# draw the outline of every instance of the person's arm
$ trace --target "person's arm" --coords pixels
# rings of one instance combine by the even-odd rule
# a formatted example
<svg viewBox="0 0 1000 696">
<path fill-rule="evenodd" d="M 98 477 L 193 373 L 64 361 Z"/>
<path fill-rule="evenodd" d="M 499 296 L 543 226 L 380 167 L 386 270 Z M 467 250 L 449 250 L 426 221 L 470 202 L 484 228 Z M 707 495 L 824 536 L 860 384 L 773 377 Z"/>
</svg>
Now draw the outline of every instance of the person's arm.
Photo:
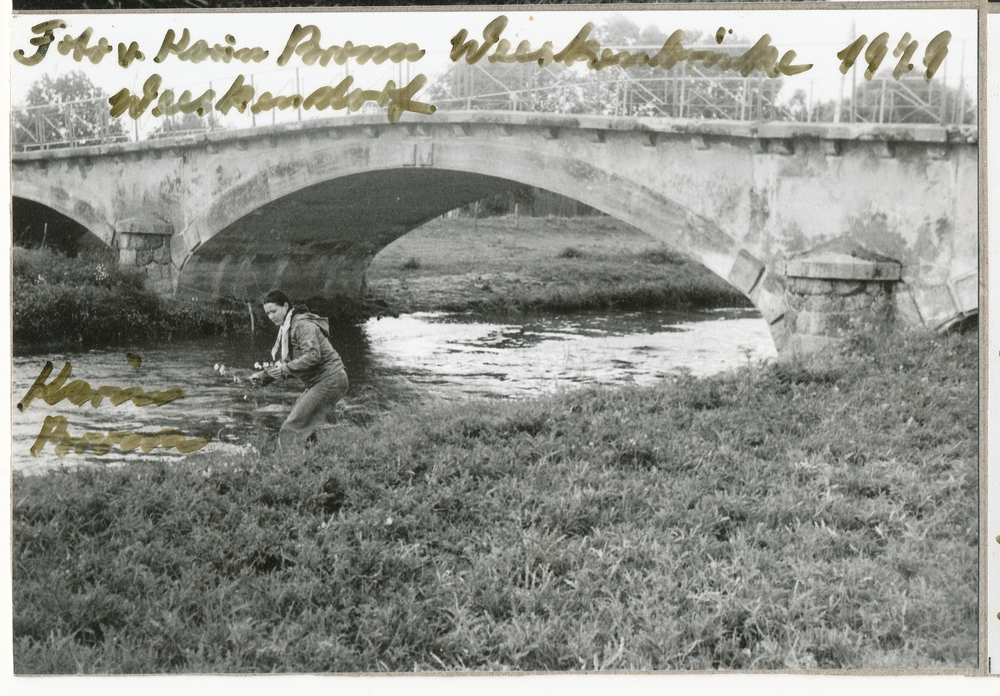
<svg viewBox="0 0 1000 696">
<path fill-rule="evenodd" d="M 293 326 L 291 338 L 295 347 L 295 358 L 282 365 L 282 375 L 286 376 L 291 372 L 297 372 L 306 371 L 320 365 L 322 361 L 321 342 L 324 338 L 320 329 L 313 322 L 303 321 Z"/>
</svg>

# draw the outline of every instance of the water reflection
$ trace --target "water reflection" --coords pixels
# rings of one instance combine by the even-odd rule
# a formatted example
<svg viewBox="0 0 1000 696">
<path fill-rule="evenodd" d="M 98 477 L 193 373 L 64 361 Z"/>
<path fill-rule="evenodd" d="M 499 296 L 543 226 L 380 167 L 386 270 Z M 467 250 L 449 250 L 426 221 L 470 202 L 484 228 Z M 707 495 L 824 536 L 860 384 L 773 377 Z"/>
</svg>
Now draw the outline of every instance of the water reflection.
<svg viewBox="0 0 1000 696">
<path fill-rule="evenodd" d="M 342 357 L 352 385 L 344 404 L 347 409 L 417 400 L 526 397 L 584 384 L 649 384 L 682 370 L 707 375 L 775 355 L 765 322 L 752 310 L 733 309 L 699 312 L 578 313 L 494 321 L 462 315 L 422 314 L 372 320 L 360 327 L 338 327 L 331 340 Z M 53 362 L 57 373 L 65 360 L 73 363 L 73 379 L 84 379 L 92 385 L 140 386 L 146 391 L 182 386 L 189 396 L 161 407 L 139 408 L 128 402 L 117 407 L 74 407 L 65 400 L 53 407 L 37 400 L 23 414 L 13 410 L 13 467 L 28 471 L 85 461 L 125 463 L 143 457 L 192 457 L 158 449 L 146 456 L 140 452 L 122 453 L 116 448 L 100 459 L 90 453 L 57 459 L 50 444 L 37 459 L 27 454 L 46 415 L 66 415 L 71 436 L 114 429 L 151 432 L 176 427 L 191 437 L 213 437 L 209 450 L 262 441 L 261 434 L 275 432 L 303 387 L 295 380 L 258 389 L 213 370 L 216 363 L 248 371 L 254 362 L 268 359 L 274 335 L 260 333 L 253 337 L 175 342 L 158 347 L 17 357 L 13 362 L 12 404 L 25 394 L 47 359 Z M 134 369 L 125 358 L 127 350 L 142 356 L 142 366 Z"/>
</svg>

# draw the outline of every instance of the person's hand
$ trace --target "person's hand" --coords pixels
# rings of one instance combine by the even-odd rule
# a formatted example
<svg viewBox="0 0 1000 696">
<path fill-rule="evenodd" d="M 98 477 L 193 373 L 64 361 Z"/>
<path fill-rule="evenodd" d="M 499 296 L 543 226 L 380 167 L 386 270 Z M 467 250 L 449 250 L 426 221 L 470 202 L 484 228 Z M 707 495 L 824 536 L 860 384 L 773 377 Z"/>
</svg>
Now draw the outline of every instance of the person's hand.
<svg viewBox="0 0 1000 696">
<path fill-rule="evenodd" d="M 269 376 L 274 379 L 279 379 L 285 376 L 286 372 L 284 365 L 275 365 L 267 368 L 266 367 L 266 371 Z"/>
</svg>

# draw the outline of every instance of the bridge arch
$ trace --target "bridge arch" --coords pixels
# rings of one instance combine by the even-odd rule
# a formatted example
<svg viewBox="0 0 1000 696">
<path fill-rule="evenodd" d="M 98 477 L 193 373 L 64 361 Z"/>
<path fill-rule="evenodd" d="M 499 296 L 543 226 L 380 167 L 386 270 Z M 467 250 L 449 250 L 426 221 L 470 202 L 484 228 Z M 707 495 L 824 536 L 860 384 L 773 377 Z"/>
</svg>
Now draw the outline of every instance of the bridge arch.
<svg viewBox="0 0 1000 696">
<path fill-rule="evenodd" d="M 51 209 L 75 223 L 106 245 L 111 246 L 114 238 L 114 226 L 103 212 L 93 206 L 91 202 L 77 194 L 60 187 L 39 185 L 15 178 L 12 182 L 12 198 L 19 198 Z"/>
<path fill-rule="evenodd" d="M 304 282 L 312 274 L 312 291 L 299 289 L 298 295 L 327 295 L 360 293 L 366 268 L 377 252 L 402 235 L 445 212 L 512 185 L 528 185 L 566 196 L 628 223 L 700 263 L 744 292 L 764 314 L 780 347 L 780 319 L 784 313 L 782 287 L 767 280 L 766 267 L 717 224 L 641 181 L 594 162 L 590 149 L 583 158 L 574 146 L 537 148 L 529 139 L 419 139 L 384 136 L 364 142 L 337 140 L 311 153 L 323 166 L 292 166 L 286 159 L 271 163 L 214 195 L 173 240 L 172 253 L 178 272 L 176 287 L 180 295 L 199 288 L 211 295 L 237 294 L 253 283 L 254 290 L 244 293 L 248 298 L 273 285 Z M 280 230 L 282 204 L 307 208 L 320 198 L 333 210 L 346 211 L 356 220 L 373 219 L 370 228 L 353 232 L 353 239 L 344 239 L 344 229 L 330 238 L 320 230 L 303 229 L 293 220 L 287 220 L 288 230 Z M 407 187 L 420 187 L 423 180 L 434 195 L 420 195 Z M 283 248 L 279 251 L 266 249 L 270 241 Z M 374 185 L 381 196 L 363 192 Z M 254 216 L 261 218 L 254 232 Z"/>
</svg>

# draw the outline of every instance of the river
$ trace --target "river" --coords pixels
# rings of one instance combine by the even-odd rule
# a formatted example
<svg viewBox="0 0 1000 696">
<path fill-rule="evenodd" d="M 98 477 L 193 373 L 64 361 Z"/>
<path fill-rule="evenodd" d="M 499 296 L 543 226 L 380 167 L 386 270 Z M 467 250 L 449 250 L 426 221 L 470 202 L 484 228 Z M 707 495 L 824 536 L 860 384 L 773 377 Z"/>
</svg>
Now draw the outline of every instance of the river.
<svg viewBox="0 0 1000 696">
<path fill-rule="evenodd" d="M 523 398 L 585 385 L 648 385 L 682 371 L 705 376 L 776 355 L 765 321 L 753 310 L 725 309 L 705 311 L 585 312 L 489 321 L 481 317 L 432 313 L 373 319 L 360 326 L 337 330 L 332 341 L 343 357 L 352 386 L 342 405 L 345 413 L 377 410 L 404 401 L 431 402 L 436 399 Z M 23 356 L 13 359 L 12 404 L 18 404 L 49 360 L 55 365 L 50 382 L 68 361 L 72 366 L 72 378 L 86 380 L 90 385 L 139 386 L 148 391 L 181 387 L 187 396 L 162 406 L 137 407 L 129 401 L 114 408 L 106 399 L 96 410 L 88 403 L 78 408 L 66 401 L 50 406 L 37 399 L 22 412 L 13 407 L 13 469 L 29 473 L 82 462 L 126 463 L 140 458 L 195 457 L 157 448 L 146 455 L 137 449 L 126 454 L 115 448 L 103 456 L 70 453 L 60 460 L 49 443 L 36 458 L 29 453 L 47 415 L 67 417 L 70 436 L 113 429 L 152 432 L 174 427 L 190 437 L 212 437 L 204 452 L 220 450 L 246 451 L 275 432 L 302 389 L 298 380 L 252 389 L 243 377 L 255 363 L 269 359 L 270 337 L 259 335 L 251 337 L 175 341 L 163 346 Z M 139 355 L 142 364 L 136 369 L 126 358 L 126 351 Z"/>
</svg>

